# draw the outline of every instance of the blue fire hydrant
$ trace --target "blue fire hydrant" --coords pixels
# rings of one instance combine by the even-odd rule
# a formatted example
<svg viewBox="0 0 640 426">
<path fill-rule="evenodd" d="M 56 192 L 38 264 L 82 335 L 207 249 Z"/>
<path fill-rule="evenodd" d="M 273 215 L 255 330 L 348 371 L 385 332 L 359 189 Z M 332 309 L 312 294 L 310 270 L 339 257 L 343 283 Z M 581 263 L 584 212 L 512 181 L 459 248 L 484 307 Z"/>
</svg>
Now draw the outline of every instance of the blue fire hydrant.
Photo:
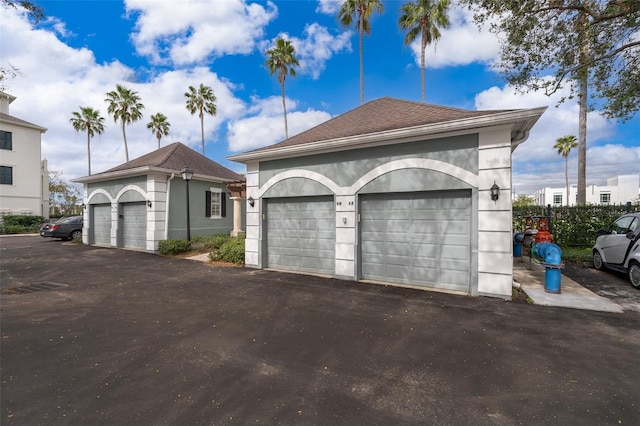
<svg viewBox="0 0 640 426">
<path fill-rule="evenodd" d="M 534 252 L 545 260 L 542 264 L 545 268 L 545 292 L 559 294 L 561 293 L 561 270 L 564 266 L 561 261 L 561 256 L 562 252 L 559 246 L 555 244 L 547 242 L 540 242 L 534 245 Z"/>
</svg>

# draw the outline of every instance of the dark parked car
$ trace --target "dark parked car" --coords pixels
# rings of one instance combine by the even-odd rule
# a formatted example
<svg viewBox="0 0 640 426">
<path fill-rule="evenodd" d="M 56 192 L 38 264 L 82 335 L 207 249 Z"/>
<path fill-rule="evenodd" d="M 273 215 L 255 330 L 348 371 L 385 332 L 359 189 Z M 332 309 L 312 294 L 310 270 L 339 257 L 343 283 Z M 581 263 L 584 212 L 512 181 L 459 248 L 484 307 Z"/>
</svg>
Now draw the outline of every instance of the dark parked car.
<svg viewBox="0 0 640 426">
<path fill-rule="evenodd" d="M 632 285 L 636 288 L 640 289 L 640 213 L 629 213 L 620 217 L 610 225 L 608 229 L 600 231 L 593 249 L 593 263 L 596 269 L 602 270 L 606 268 L 619 271 L 627 274 Z"/>
<path fill-rule="evenodd" d="M 71 217 L 66 217 L 54 222 L 41 225 L 39 232 L 42 237 L 47 237 L 58 238 L 67 240 L 74 239 L 82 236 L 83 220 L 83 216 L 73 216 Z"/>
</svg>

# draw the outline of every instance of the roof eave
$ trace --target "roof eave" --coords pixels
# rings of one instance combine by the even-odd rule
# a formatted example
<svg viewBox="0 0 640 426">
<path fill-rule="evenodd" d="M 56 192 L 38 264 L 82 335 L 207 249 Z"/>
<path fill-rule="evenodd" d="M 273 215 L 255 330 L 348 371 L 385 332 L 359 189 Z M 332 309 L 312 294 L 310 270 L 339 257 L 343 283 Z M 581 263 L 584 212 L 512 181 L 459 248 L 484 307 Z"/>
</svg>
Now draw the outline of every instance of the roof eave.
<svg viewBox="0 0 640 426">
<path fill-rule="evenodd" d="M 157 173 L 164 174 L 168 176 L 174 174 L 180 177 L 180 171 L 171 169 L 149 166 L 143 166 L 129 169 L 110 172 L 106 172 L 73 179 L 70 181 L 77 183 L 90 183 L 121 179 L 129 177 L 144 175 L 151 173 Z M 194 174 L 193 179 L 204 181 L 227 183 L 232 182 L 238 182 L 234 179 L 198 174 Z"/>
<path fill-rule="evenodd" d="M 41 133 L 45 133 L 48 129 L 44 127 L 36 125 L 32 123 L 27 122 L 23 120 L 17 121 L 0 118 L 0 123 L 4 123 L 10 125 L 16 126 L 24 128 L 27 128 L 40 131 Z"/>
<path fill-rule="evenodd" d="M 397 144 L 426 137 L 440 137 L 447 134 L 457 133 L 487 127 L 511 124 L 516 132 L 512 142 L 519 140 L 519 134 L 526 134 L 540 117 L 547 107 L 513 110 L 482 116 L 392 130 L 381 132 L 313 142 L 297 145 L 245 153 L 226 157 L 230 160 L 241 163 L 264 160 L 270 160 L 331 152 L 366 147 Z M 523 143 L 526 138 L 515 144 Z"/>
</svg>

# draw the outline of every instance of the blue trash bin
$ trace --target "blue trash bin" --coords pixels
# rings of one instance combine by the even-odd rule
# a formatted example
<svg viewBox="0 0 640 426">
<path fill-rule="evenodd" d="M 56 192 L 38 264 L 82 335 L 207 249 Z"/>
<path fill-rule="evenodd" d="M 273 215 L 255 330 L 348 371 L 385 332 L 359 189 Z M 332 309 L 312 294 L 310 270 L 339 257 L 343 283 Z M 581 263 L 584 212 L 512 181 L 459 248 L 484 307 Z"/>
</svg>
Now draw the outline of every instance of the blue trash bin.
<svg viewBox="0 0 640 426">
<path fill-rule="evenodd" d="M 523 245 L 524 235 L 523 233 L 517 233 L 514 235 L 513 248 L 513 256 L 516 257 L 521 257 L 522 255 L 522 249 Z"/>
</svg>

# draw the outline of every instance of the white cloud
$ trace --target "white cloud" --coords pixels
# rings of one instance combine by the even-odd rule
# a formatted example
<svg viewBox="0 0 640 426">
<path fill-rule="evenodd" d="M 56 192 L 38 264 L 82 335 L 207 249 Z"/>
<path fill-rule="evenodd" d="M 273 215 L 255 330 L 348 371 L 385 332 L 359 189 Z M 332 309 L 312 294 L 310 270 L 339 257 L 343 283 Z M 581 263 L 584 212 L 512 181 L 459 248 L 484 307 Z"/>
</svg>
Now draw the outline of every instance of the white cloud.
<svg viewBox="0 0 640 426">
<path fill-rule="evenodd" d="M 513 87 L 507 86 L 502 89 L 493 87 L 482 92 L 476 96 L 476 108 L 480 110 L 530 108 L 548 105 L 548 108 L 533 128 L 528 140 L 517 147 L 513 154 L 513 186 L 518 194 L 530 194 L 545 187 L 565 187 L 565 160 L 553 147 L 558 137 L 566 135 L 578 135 L 578 118 L 579 108 L 576 102 L 568 102 L 555 106 L 563 93 L 558 93 L 549 97 L 540 92 L 534 92 L 523 94 L 516 92 Z M 587 184 L 604 184 L 607 178 L 637 170 L 640 163 L 640 148 L 613 144 L 602 145 L 602 141 L 614 136 L 615 123 L 602 117 L 596 110 L 587 114 Z M 568 165 L 570 184 L 577 184 L 577 161 L 578 149 L 576 148 L 570 153 Z"/>
<path fill-rule="evenodd" d="M 237 152 L 251 150 L 276 143 L 284 139 L 285 135 L 284 128 L 284 120 L 281 97 L 273 96 L 266 99 L 255 99 L 253 104 L 248 111 L 257 115 L 232 121 L 228 125 L 228 137 L 230 151 Z M 293 136 L 330 119 L 331 115 L 325 112 L 311 109 L 304 111 L 294 111 L 296 104 L 287 98 L 287 118 L 289 135 Z"/>
<path fill-rule="evenodd" d="M 300 65 L 297 71 L 300 74 L 305 74 L 310 75 L 314 79 L 318 79 L 325 67 L 326 62 L 336 53 L 343 51 L 351 52 L 351 44 L 350 40 L 352 33 L 351 31 L 346 31 L 335 36 L 329 33 L 326 27 L 322 26 L 317 23 L 312 23 L 305 26 L 302 38 L 289 36 L 287 33 L 280 33 L 276 38 L 281 37 L 291 42 L 295 49 L 296 55 Z M 274 45 L 275 39 L 268 42 L 261 43 L 261 47 L 265 51 L 269 49 Z"/>
<path fill-rule="evenodd" d="M 157 149 L 157 141 L 146 127 L 150 115 L 161 112 L 167 116 L 171 126 L 171 134 L 162 140 L 163 145 L 179 140 L 199 151 L 201 144 L 200 124 L 197 115 L 192 116 L 186 109 L 184 94 L 188 86 L 202 83 L 211 87 L 217 97 L 217 117 L 205 117 L 205 137 L 208 142 L 206 151 L 209 155 L 213 150 L 226 151 L 227 147 L 220 142 L 215 144 L 222 121 L 240 117 L 244 112 L 244 103 L 233 95 L 234 84 L 203 67 L 164 73 L 147 82 L 141 83 L 130 82 L 133 71 L 119 62 L 96 64 L 94 55 L 88 49 L 72 49 L 59 40 L 53 32 L 32 29 L 28 21 L 11 8 L 0 7 L 0 18 L 3 33 L 12 34 L 12 37 L 0 37 L 0 49 L 3 53 L 3 60 L 20 69 L 20 75 L 8 82 L 7 92 L 18 97 L 10 106 L 10 114 L 49 129 L 42 137 L 42 157 L 48 159 L 50 170 L 60 171 L 68 179 L 87 175 L 87 153 L 86 134 L 76 134 L 69 122 L 72 112 L 83 106 L 89 106 L 100 111 L 105 120 L 106 129 L 102 135 L 97 135 L 91 142 L 92 172 L 100 172 L 125 162 L 124 145 L 120 126 L 107 114 L 106 93 L 114 89 L 117 82 L 138 92 L 145 107 L 143 119 L 126 127 L 130 160 Z"/>
<path fill-rule="evenodd" d="M 335 15 L 343 4 L 345 0 L 318 0 L 318 5 L 315 12 L 331 15 Z"/>
<path fill-rule="evenodd" d="M 154 63 L 162 63 L 168 60 L 177 65 L 197 63 L 209 58 L 215 58 L 228 54 L 247 54 L 254 50 L 257 41 L 263 37 L 265 26 L 277 16 L 277 7 L 269 1 L 265 6 L 240 0 L 212 1 L 201 0 L 167 1 L 125 0 L 127 12 L 137 15 L 136 32 L 132 34 L 133 41 L 139 54 L 149 57 Z"/>
<path fill-rule="evenodd" d="M 497 36 L 489 32 L 486 26 L 481 30 L 472 20 L 472 12 L 454 3 L 449 12 L 449 17 L 451 25 L 449 29 L 441 29 L 441 37 L 438 42 L 428 46 L 425 51 L 425 67 L 430 68 L 440 68 L 448 66 L 457 66 L 466 65 L 476 62 L 492 65 L 499 56 L 500 46 Z M 420 65 L 421 45 L 420 36 L 410 45 L 418 66 Z"/>
</svg>

